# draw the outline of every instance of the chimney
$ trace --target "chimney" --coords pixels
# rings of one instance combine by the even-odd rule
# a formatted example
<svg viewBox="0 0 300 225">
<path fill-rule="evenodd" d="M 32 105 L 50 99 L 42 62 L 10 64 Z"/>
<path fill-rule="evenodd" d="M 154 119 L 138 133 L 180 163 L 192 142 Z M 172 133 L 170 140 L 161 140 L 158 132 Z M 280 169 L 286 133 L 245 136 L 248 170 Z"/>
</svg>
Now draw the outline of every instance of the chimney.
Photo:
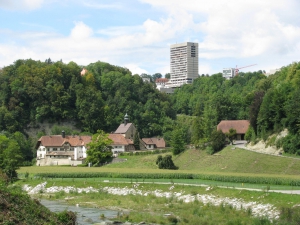
<svg viewBox="0 0 300 225">
<path fill-rule="evenodd" d="M 62 133 L 62 137 L 65 138 L 65 131 L 63 129 Z"/>
</svg>

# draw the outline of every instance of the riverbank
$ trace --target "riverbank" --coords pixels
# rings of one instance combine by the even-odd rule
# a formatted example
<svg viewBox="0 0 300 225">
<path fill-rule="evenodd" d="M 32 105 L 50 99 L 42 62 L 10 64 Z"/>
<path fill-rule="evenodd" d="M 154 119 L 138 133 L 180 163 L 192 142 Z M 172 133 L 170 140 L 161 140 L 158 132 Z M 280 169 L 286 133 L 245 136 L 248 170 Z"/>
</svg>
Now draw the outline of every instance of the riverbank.
<svg viewBox="0 0 300 225">
<path fill-rule="evenodd" d="M 165 185 L 159 184 L 141 184 L 137 183 L 127 184 L 98 182 L 82 185 L 86 187 L 71 186 L 69 182 L 56 182 L 55 186 L 53 182 L 44 182 L 34 186 L 27 184 L 23 185 L 23 189 L 29 194 L 43 198 L 47 198 L 64 200 L 71 205 L 83 205 L 98 208 L 105 208 L 118 211 L 118 216 L 116 220 L 131 223 L 145 221 L 149 224 L 166 224 L 170 219 L 181 221 L 180 224 L 193 224 L 190 222 L 208 221 L 204 218 L 199 218 L 200 214 L 211 218 L 214 223 L 207 224 L 224 224 L 224 219 L 248 221 L 244 224 L 252 224 L 253 220 L 259 220 L 266 219 L 270 221 L 275 221 L 279 219 L 281 206 L 296 206 L 296 201 L 300 200 L 299 196 L 290 198 L 289 195 L 278 194 L 265 191 L 256 192 L 245 190 L 227 190 L 215 187 L 195 187 L 169 184 Z M 229 211 L 233 218 L 225 218 L 222 210 Z M 275 199 L 278 204 L 273 204 Z"/>
</svg>

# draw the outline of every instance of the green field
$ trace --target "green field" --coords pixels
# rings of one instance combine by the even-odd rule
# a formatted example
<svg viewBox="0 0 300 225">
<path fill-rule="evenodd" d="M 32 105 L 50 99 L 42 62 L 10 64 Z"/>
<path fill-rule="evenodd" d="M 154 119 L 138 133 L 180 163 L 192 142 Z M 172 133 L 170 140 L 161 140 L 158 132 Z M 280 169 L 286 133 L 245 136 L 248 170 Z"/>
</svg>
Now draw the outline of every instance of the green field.
<svg viewBox="0 0 300 225">
<path fill-rule="evenodd" d="M 300 185 L 300 179 L 299 175 L 300 167 L 300 160 L 293 158 L 278 157 L 276 156 L 261 154 L 241 149 L 234 149 L 227 147 L 222 151 L 214 155 L 207 155 L 204 151 L 194 150 L 189 150 L 174 158 L 175 165 L 179 166 L 179 170 L 159 170 L 155 164 L 157 154 L 149 155 L 145 155 L 121 156 L 121 158 L 127 158 L 126 162 L 111 164 L 101 167 L 82 167 L 60 166 L 39 167 L 35 166 L 31 167 L 22 167 L 18 172 L 21 178 L 27 171 L 31 177 L 37 174 L 41 174 L 46 178 L 95 178 L 107 178 L 116 180 L 121 180 L 124 178 L 129 178 L 125 181 L 136 180 L 146 180 L 152 182 L 168 182 L 172 179 L 176 179 L 176 182 L 191 184 L 203 184 L 225 186 L 239 187 L 244 184 L 248 187 L 252 188 L 251 184 L 255 184 L 255 188 L 259 188 L 271 184 L 273 189 L 299 189 Z M 194 177 L 186 179 L 185 176 L 190 177 Z"/>
<path fill-rule="evenodd" d="M 43 173 L 76 173 L 80 172 L 84 173 L 91 172 L 133 173 L 174 173 L 213 174 L 236 175 L 256 176 L 261 175 L 269 177 L 280 177 L 299 178 L 300 170 L 300 160 L 291 158 L 280 157 L 252 152 L 237 148 L 233 150 L 229 147 L 227 147 L 223 150 L 215 155 L 209 155 L 204 152 L 206 151 L 194 150 L 188 150 L 178 156 L 173 157 L 174 164 L 179 167 L 179 170 L 174 171 L 170 170 L 159 170 L 155 163 L 157 156 L 156 154 L 150 155 L 124 156 L 120 156 L 120 158 L 125 158 L 128 160 L 121 163 L 111 164 L 101 167 L 81 167 L 59 166 L 39 167 L 35 166 L 31 167 L 23 167 L 18 170 L 18 173 L 22 173 L 29 172 L 30 174 Z"/>
</svg>

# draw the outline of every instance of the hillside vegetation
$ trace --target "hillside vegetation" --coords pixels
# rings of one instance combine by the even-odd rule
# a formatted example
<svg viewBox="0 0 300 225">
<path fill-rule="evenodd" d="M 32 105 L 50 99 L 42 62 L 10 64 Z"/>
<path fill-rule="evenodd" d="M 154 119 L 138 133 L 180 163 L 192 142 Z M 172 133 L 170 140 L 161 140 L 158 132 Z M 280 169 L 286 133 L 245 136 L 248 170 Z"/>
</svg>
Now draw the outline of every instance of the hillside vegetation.
<svg viewBox="0 0 300 225">
<path fill-rule="evenodd" d="M 52 212 L 41 204 L 36 200 L 31 199 L 27 194 L 23 193 L 19 187 L 8 187 L 3 184 L 0 176 L 0 224 L 10 225 L 17 224 L 30 224 L 41 225 L 45 224 L 54 225 L 75 225 L 76 221 L 76 216 L 73 212 L 69 212 L 65 211 L 57 214 Z"/>
</svg>

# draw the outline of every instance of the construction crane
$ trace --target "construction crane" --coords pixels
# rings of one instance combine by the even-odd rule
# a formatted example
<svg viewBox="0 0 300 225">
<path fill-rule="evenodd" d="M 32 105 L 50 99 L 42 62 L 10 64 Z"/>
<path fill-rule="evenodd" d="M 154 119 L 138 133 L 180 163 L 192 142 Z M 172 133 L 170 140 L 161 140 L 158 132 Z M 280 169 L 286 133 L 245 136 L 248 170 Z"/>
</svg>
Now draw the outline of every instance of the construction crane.
<svg viewBox="0 0 300 225">
<path fill-rule="evenodd" d="M 246 66 L 238 68 L 237 67 L 236 65 L 235 72 L 235 76 L 238 76 L 239 70 L 245 68 L 257 65 L 258 64 L 254 64 Z"/>
</svg>

